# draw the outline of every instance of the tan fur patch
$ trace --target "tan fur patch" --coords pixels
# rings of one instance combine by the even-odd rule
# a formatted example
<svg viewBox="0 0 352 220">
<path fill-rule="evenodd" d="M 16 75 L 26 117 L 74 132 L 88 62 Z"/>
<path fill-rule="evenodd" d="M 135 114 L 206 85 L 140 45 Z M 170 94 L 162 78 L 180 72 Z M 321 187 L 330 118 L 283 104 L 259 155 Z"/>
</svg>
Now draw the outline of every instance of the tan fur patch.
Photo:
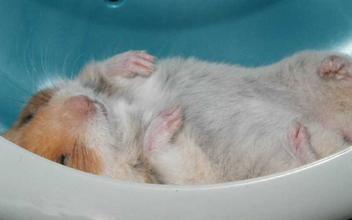
<svg viewBox="0 0 352 220">
<path fill-rule="evenodd" d="M 41 91 L 40 91 L 30 99 L 30 100 L 21 113 L 18 120 L 15 125 L 17 127 L 26 122 L 26 120 L 31 119 L 27 117 L 29 116 L 32 116 L 37 112 L 39 108 L 47 104 L 50 100 L 53 95 L 54 95 L 55 91 L 54 89 L 46 89 Z"/>
<path fill-rule="evenodd" d="M 103 167 L 101 158 L 98 152 L 92 149 L 86 147 L 82 144 L 80 143 L 76 143 L 73 148 L 73 150 L 69 159 L 69 161 L 67 165 L 73 168 L 98 175 L 102 173 L 102 169 Z"/>
<path fill-rule="evenodd" d="M 62 158 L 69 158 L 66 165 L 86 172 L 97 174 L 102 174 L 102 161 L 100 155 L 95 150 L 86 148 L 80 139 L 79 131 L 82 132 L 81 127 L 85 118 L 77 118 L 77 114 L 68 111 L 63 104 L 61 105 L 50 103 L 51 98 L 56 91 L 50 89 L 41 91 L 32 98 L 22 112 L 18 120 L 10 130 L 2 136 L 20 146 L 34 153 L 56 162 L 62 162 Z"/>
</svg>

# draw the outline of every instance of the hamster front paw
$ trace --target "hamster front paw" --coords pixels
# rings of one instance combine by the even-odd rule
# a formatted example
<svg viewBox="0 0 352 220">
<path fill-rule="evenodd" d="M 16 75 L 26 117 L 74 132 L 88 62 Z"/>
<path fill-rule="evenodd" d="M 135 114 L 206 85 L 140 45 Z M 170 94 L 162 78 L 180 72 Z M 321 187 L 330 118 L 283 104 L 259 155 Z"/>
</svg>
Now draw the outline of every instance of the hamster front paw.
<svg viewBox="0 0 352 220">
<path fill-rule="evenodd" d="M 104 74 L 109 77 L 121 76 L 130 78 L 138 75 L 147 77 L 153 73 L 155 69 L 155 58 L 151 55 L 144 51 L 130 51 L 116 55 L 109 59 L 103 62 L 100 67 Z"/>
<path fill-rule="evenodd" d="M 318 73 L 320 77 L 327 79 L 334 79 L 339 80 L 349 78 L 351 78 L 350 67 L 351 66 L 350 61 L 345 58 L 341 56 L 336 55 L 332 55 L 327 57 L 322 61 L 322 62 L 318 69 Z"/>
</svg>

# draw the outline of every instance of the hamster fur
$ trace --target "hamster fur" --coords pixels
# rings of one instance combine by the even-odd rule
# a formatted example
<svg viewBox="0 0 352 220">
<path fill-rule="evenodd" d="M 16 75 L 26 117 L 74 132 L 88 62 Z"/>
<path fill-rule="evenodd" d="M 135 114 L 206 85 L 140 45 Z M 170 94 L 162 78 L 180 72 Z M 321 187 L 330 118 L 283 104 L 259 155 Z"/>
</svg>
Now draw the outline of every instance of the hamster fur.
<svg viewBox="0 0 352 220">
<path fill-rule="evenodd" d="M 293 168 L 341 150 L 350 144 L 351 124 L 351 103 L 350 99 L 352 83 L 350 82 L 351 58 L 341 54 L 315 51 L 296 54 L 277 63 L 268 66 L 253 68 L 207 62 L 194 59 L 173 58 L 160 61 L 157 65 L 156 72 L 148 78 L 136 78 L 125 80 L 116 79 L 114 83 L 119 86 L 130 102 L 139 103 L 140 108 L 158 112 L 170 106 L 180 105 L 184 112 L 184 129 L 191 133 L 195 143 L 199 146 L 212 163 L 216 165 L 221 178 L 225 181 L 244 179 L 261 176 Z M 302 155 L 295 151 L 293 136 L 289 135 L 296 122 L 307 128 L 305 137 L 312 149 L 307 151 L 310 156 Z M 325 144 L 321 144 L 326 137 L 334 137 Z M 323 132 L 324 136 L 320 137 L 319 130 Z"/>
<path fill-rule="evenodd" d="M 349 97 L 352 84 L 349 80 L 350 58 L 342 55 L 319 52 L 307 52 L 298 54 L 272 65 L 258 68 L 247 68 L 239 66 L 206 62 L 195 59 L 172 58 L 159 61 L 154 70 L 154 58 L 143 52 L 126 52 L 102 62 L 88 64 L 76 80 L 59 82 L 55 88 L 49 88 L 38 93 L 24 110 L 17 123 L 3 136 L 15 143 L 47 158 L 84 171 L 120 179 L 143 182 L 156 182 L 178 184 L 210 183 L 243 179 L 265 175 L 293 168 L 320 158 L 346 147 L 350 140 L 352 128 L 348 123 L 351 119 L 351 102 Z M 145 140 L 149 138 L 148 131 L 154 129 L 154 121 L 160 121 L 159 114 L 175 106 L 180 106 L 183 126 L 171 131 L 166 142 L 156 146 L 162 150 L 148 152 Z"/>
</svg>

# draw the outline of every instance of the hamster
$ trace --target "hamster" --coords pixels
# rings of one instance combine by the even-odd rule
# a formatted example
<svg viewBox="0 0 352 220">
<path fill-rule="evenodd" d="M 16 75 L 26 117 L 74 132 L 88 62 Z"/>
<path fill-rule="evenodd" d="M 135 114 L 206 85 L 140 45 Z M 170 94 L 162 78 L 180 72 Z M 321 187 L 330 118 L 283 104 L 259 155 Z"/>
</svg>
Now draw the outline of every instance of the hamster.
<svg viewBox="0 0 352 220">
<path fill-rule="evenodd" d="M 184 184 L 210 183 L 237 180 L 261 176 L 289 169 L 308 163 L 345 148 L 351 142 L 350 105 L 350 58 L 342 55 L 319 52 L 307 52 L 295 55 L 272 65 L 256 68 L 247 68 L 239 66 L 206 62 L 192 58 L 188 59 L 176 58 L 161 60 L 154 67 L 154 57 L 143 52 L 127 52 L 111 58 L 105 61 L 88 64 L 81 72 L 76 80 L 59 82 L 55 88 L 49 88 L 38 93 L 24 110 L 16 124 L 3 136 L 15 143 L 40 155 L 68 166 L 97 174 L 130 181 Z M 163 131 L 159 129 L 161 124 L 169 122 L 177 122 L 174 129 Z M 181 110 L 171 110 L 177 105 Z M 173 120 L 175 115 L 181 119 Z"/>
</svg>

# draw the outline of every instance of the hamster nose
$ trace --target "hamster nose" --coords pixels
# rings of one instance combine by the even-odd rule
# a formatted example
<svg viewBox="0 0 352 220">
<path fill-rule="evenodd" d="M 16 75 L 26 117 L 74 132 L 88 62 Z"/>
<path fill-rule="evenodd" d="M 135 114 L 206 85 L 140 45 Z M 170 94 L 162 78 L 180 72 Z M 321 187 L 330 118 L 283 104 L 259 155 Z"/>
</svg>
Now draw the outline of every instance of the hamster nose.
<svg viewBox="0 0 352 220">
<path fill-rule="evenodd" d="M 65 103 L 67 108 L 71 111 L 73 111 L 77 113 L 84 114 L 95 113 L 96 109 L 96 107 L 93 102 L 94 101 L 90 100 L 87 96 L 81 95 L 77 95 L 79 96 L 74 96 L 69 98 Z"/>
</svg>

